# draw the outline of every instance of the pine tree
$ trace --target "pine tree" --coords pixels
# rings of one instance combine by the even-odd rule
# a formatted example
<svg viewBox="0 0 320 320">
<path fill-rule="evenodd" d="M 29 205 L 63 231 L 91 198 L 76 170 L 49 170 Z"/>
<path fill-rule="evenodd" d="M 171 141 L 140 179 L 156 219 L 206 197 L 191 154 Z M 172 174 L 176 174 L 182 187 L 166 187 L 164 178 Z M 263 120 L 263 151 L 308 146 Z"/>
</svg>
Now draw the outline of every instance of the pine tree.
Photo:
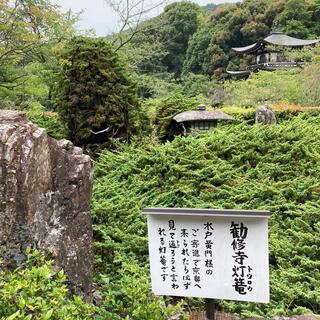
<svg viewBox="0 0 320 320">
<path fill-rule="evenodd" d="M 69 130 L 69 137 L 76 145 L 84 147 L 94 152 L 98 151 L 103 148 L 112 146 L 114 139 L 128 141 L 134 130 L 133 123 L 134 118 L 139 110 L 139 106 L 134 85 L 126 71 L 124 64 L 108 42 L 100 38 L 74 37 L 66 47 L 61 58 L 62 68 L 55 92 L 55 99 L 60 116 Z"/>
</svg>

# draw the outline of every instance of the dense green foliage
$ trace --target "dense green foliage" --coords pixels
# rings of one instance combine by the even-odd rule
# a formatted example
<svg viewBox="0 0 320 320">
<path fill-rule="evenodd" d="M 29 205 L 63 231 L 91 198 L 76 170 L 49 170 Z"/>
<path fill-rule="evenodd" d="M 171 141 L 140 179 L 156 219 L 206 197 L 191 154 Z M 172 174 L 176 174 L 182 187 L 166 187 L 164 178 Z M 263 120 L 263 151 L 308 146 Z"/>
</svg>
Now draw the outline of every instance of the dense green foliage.
<svg viewBox="0 0 320 320">
<path fill-rule="evenodd" d="M 54 70 L 57 64 L 57 54 L 67 39 L 71 37 L 75 32 L 74 24 L 77 20 L 77 15 L 70 13 L 62 13 L 57 5 L 52 4 L 50 0 L 19 0 L 15 1 L 1 0 L 0 6 L 0 108 L 24 108 L 27 101 L 36 101 L 46 104 L 50 104 L 50 88 L 52 85 L 52 70 Z"/>
<path fill-rule="evenodd" d="M 180 94 L 174 94 L 176 95 L 169 96 L 159 101 L 156 111 L 154 123 L 156 128 L 156 132 L 160 139 L 164 138 L 167 136 L 172 136 L 173 132 L 171 132 L 170 124 L 172 119 L 175 115 L 181 112 L 190 110 L 194 109 L 197 105 L 197 99 L 193 98 L 188 98 Z"/>
<path fill-rule="evenodd" d="M 190 39 L 188 48 L 186 54 L 186 59 L 184 60 L 183 71 L 184 73 L 191 72 L 206 74 L 207 73 L 208 65 L 210 61 L 210 58 L 207 52 L 207 49 L 210 43 L 212 35 L 213 29 L 210 24 L 206 24 L 206 25 L 193 35 Z"/>
<path fill-rule="evenodd" d="M 27 116 L 30 121 L 42 128 L 46 129 L 46 132 L 51 136 L 56 139 L 61 139 L 65 138 L 67 134 L 66 129 L 59 118 L 57 114 L 52 112 L 46 112 L 44 108 L 41 104 L 37 103 L 33 103 L 31 107 L 28 108 L 27 112 Z"/>
<path fill-rule="evenodd" d="M 139 265 L 134 261 L 130 259 L 121 261 L 121 268 L 117 270 L 116 276 L 102 272 L 97 278 L 101 288 L 104 298 L 99 307 L 99 314 L 96 319 L 102 320 L 106 319 L 111 320 L 119 320 L 123 319 L 130 320 L 166 320 L 171 316 L 183 315 L 182 301 L 176 305 L 168 304 L 163 298 L 154 296 L 150 291 L 150 284 L 148 275 L 149 271 L 145 266 Z M 183 316 L 178 317 L 182 320 L 187 320 L 187 311 Z"/>
<path fill-rule="evenodd" d="M 244 68 L 247 63 L 252 57 L 238 55 L 230 49 L 233 47 L 242 47 L 253 43 L 269 34 L 274 29 L 279 28 L 289 35 L 302 38 L 317 38 L 320 34 L 318 21 L 319 17 L 319 9 L 320 5 L 319 0 L 314 1 L 284 0 L 271 1 L 265 0 L 244 0 L 243 2 L 235 4 L 227 4 L 216 7 L 209 18 L 206 25 L 193 35 L 188 48 L 186 60 L 184 62 L 184 72 L 189 71 L 206 73 L 220 78 L 225 76 L 225 69 L 231 69 Z"/>
<path fill-rule="evenodd" d="M 202 8 L 185 0 L 168 5 L 160 15 L 140 23 L 137 30 L 125 29 L 120 35 L 131 40 L 119 49 L 102 38 L 74 37 L 76 16 L 63 12 L 48 0 L 0 0 L 0 108 L 25 110 L 29 119 L 47 130 L 48 134 L 58 139 L 67 137 L 90 152 L 103 151 L 97 162 L 93 201 L 95 247 L 96 252 L 95 289 L 101 303 L 98 308 L 85 304 L 79 297 L 70 297 L 63 272 L 57 272 L 36 252 L 26 263 L 25 268 L 8 272 L 0 271 L 0 319 L 89 319 L 94 312 L 94 318 L 116 320 L 165 320 L 183 313 L 183 302 L 173 305 L 172 300 L 154 296 L 150 290 L 147 245 L 146 219 L 140 212 L 146 206 L 263 209 L 272 211 L 270 226 L 271 304 L 265 305 L 219 301 L 220 306 L 241 316 L 277 316 L 309 312 L 320 313 L 319 241 L 320 159 L 320 110 L 315 106 L 320 106 L 320 56 L 319 47 L 314 50 L 285 51 L 294 60 L 309 62 L 303 69 L 260 72 L 240 81 L 226 81 L 226 69 L 243 69 L 253 57 L 237 55 L 230 48 L 248 45 L 267 35 L 274 29 L 279 29 L 292 36 L 312 39 L 320 36 L 320 0 L 244 0 L 238 3 L 216 5 L 210 4 Z M 177 138 L 170 143 L 160 144 L 163 138 L 173 137 L 172 117 L 180 112 L 193 109 L 201 103 L 220 108 L 236 118 L 235 124 L 219 126 L 213 131 L 195 137 Z M 273 105 L 279 125 L 270 127 L 253 126 L 256 105 L 267 102 Z M 114 34 L 107 39 L 113 40 L 120 34 Z"/>
<path fill-rule="evenodd" d="M 277 16 L 277 20 L 276 22 L 284 28 L 284 32 L 294 37 L 303 38 L 312 37 L 317 38 L 320 34 L 320 27 L 318 22 L 320 17 L 320 1 L 318 0 L 310 1 L 302 0 L 287 0 L 283 11 Z"/>
<path fill-rule="evenodd" d="M 240 106 L 256 106 L 265 102 L 269 103 L 284 102 L 296 104 L 304 104 L 304 89 L 301 82 L 299 71 L 292 69 L 294 70 L 279 70 L 275 72 L 261 71 L 262 72 L 251 74 L 248 80 L 234 81 L 225 83 L 225 90 L 231 94 L 228 96 L 232 98 L 228 102 Z"/>
<path fill-rule="evenodd" d="M 74 37 L 66 47 L 62 55 L 63 68 L 59 75 L 59 81 L 55 91 L 57 108 L 61 118 L 69 130 L 69 137 L 76 145 L 85 146 L 94 150 L 97 144 L 101 147 L 111 146 L 113 138 L 128 141 L 137 124 L 134 119 L 139 111 L 139 106 L 134 86 L 122 62 L 109 43 L 102 39 L 96 38 Z"/>
<path fill-rule="evenodd" d="M 246 63 L 247 57 L 242 57 L 234 53 L 231 49 L 233 47 L 239 47 L 251 44 L 270 33 L 275 17 L 281 10 L 283 6 L 282 1 L 278 1 L 278 3 L 271 2 L 266 0 L 262 1 L 245 1 L 241 2 L 243 3 L 223 5 L 215 10 L 210 17 L 209 25 L 211 26 L 211 35 L 210 43 L 206 51 L 207 57 L 204 62 L 208 62 L 202 68 L 206 72 L 217 77 L 221 77 L 225 75 L 225 69 L 232 68 L 237 65 L 241 65 Z M 197 51 L 189 54 L 191 58 Z"/>
<path fill-rule="evenodd" d="M 114 279 L 109 288 L 117 289 L 122 278 L 118 271 L 124 262 L 133 261 L 143 267 L 148 263 L 146 227 L 146 218 L 140 213 L 143 207 L 183 207 L 261 209 L 271 211 L 270 230 L 271 300 L 268 305 L 220 302 L 226 309 L 244 316 L 261 315 L 270 316 L 305 312 L 308 310 L 318 314 L 320 309 L 320 279 L 318 271 L 320 258 L 319 189 L 319 163 L 320 143 L 319 116 L 309 117 L 301 115 L 276 126 L 249 126 L 244 124 L 225 126 L 199 137 L 177 138 L 172 142 L 162 145 L 126 146 L 118 153 L 104 152 L 96 164 L 96 177 L 93 207 L 95 228 L 97 269 L 99 274 Z"/>
<path fill-rule="evenodd" d="M 273 29 L 282 29 L 286 34 L 303 38 L 314 38 L 320 35 L 319 22 L 319 1 L 295 0 L 260 1 L 245 0 L 236 4 L 209 5 L 202 8 L 193 3 L 185 1 L 170 4 L 160 15 L 141 23 L 138 33 L 122 49 L 122 53 L 128 60 L 130 69 L 138 81 L 139 96 L 143 98 L 158 98 L 176 92 L 195 96 L 186 90 L 185 79 L 192 78 L 192 72 L 220 79 L 226 77 L 226 68 L 243 69 L 252 57 L 235 54 L 230 47 L 248 45 L 267 35 Z M 0 108 L 13 108 L 26 109 L 35 102 L 39 102 L 48 109 L 52 109 L 52 87 L 56 81 L 53 75 L 57 68 L 59 53 L 75 31 L 74 24 L 77 19 L 76 15 L 61 13 L 58 6 L 53 4 L 48 0 L 18 0 L 15 6 L 8 0 L 1 2 L 0 33 L 0 74 Z M 130 30 L 125 30 L 126 34 L 130 35 Z M 195 87 L 202 85 L 196 82 Z M 211 95 L 205 93 L 206 98 Z"/>
<path fill-rule="evenodd" d="M 88 320 L 92 318 L 94 307 L 85 303 L 79 296 L 71 296 L 66 285 L 66 278 L 63 271 L 55 272 L 51 261 L 46 261 L 44 256 L 37 251 L 29 252 L 28 259 L 21 267 L 11 272 L 2 270 L 0 262 L 0 320 L 12 320 L 16 319 L 27 320 L 35 319 L 50 320 L 59 320 L 63 319 L 67 320 L 80 319 Z"/>
<path fill-rule="evenodd" d="M 181 74 L 183 64 L 188 46 L 189 39 L 198 29 L 203 19 L 203 13 L 199 6 L 191 2 L 183 1 L 181 2 L 176 2 L 167 6 L 161 16 L 161 20 L 163 21 L 164 25 L 161 36 L 161 42 L 165 43 L 165 48 L 168 53 L 163 60 L 164 65 L 167 67 L 169 72 L 173 72 L 177 76 Z"/>
<path fill-rule="evenodd" d="M 143 26 L 141 34 L 132 39 L 136 54 L 142 48 L 150 67 L 139 68 L 138 73 L 149 73 L 152 69 L 153 73 L 168 71 L 178 77 L 182 74 L 190 72 L 206 74 L 221 79 L 227 76 L 226 69 L 243 69 L 249 61 L 253 60 L 253 56 L 236 54 L 231 48 L 249 45 L 266 36 L 273 30 L 280 30 L 289 35 L 303 39 L 316 38 L 320 35 L 320 31 L 318 22 L 320 5 L 319 0 L 310 1 L 304 0 L 279 0 L 275 1 L 263 0 L 245 0 L 241 2 L 214 6 L 210 12 L 207 7 L 202 10 L 194 4 L 182 1 L 171 4 L 157 17 L 150 20 Z M 149 64 L 152 60 L 155 64 Z M 154 65 L 157 68 L 149 68 Z M 132 55 L 130 60 L 134 61 Z M 206 15 L 201 12 L 205 11 Z"/>
<path fill-rule="evenodd" d="M 300 115 L 305 117 L 309 117 L 316 116 L 320 114 L 320 107 L 305 107 L 297 105 L 293 105 L 282 103 L 284 104 L 272 104 L 271 107 L 275 114 L 277 121 L 277 123 L 281 123 L 288 120 L 292 119 L 297 116 Z M 222 111 L 233 116 L 237 123 L 245 123 L 248 125 L 253 125 L 255 122 L 256 107 L 249 107 L 245 108 L 236 106 L 225 106 L 221 108 L 221 112 Z"/>
<path fill-rule="evenodd" d="M 122 51 L 128 61 L 129 69 L 139 74 L 156 74 L 166 72 L 166 67 L 162 62 L 167 53 L 165 45 L 161 40 L 161 36 L 163 27 L 163 22 L 160 16 L 159 16 L 143 22 L 139 26 L 139 30 L 142 31 L 137 33 L 126 45 Z"/>
<path fill-rule="evenodd" d="M 318 84 L 320 80 L 319 45 L 313 51 L 313 56 L 311 62 L 302 69 L 278 70 L 273 72 L 263 71 L 251 74 L 247 80 L 231 81 L 225 82 L 224 87 L 228 98 L 223 101 L 227 104 L 234 104 L 240 106 L 256 106 L 264 102 L 273 103 L 277 103 L 281 102 L 309 106 L 320 106 L 320 92 Z"/>
</svg>

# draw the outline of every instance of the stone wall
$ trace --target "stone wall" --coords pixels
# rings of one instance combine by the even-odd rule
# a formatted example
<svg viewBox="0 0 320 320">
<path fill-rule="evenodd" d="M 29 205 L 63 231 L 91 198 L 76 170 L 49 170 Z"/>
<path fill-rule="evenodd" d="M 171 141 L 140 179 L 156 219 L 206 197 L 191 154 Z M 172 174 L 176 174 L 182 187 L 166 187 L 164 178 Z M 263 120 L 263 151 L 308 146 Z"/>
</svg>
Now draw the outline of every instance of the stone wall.
<svg viewBox="0 0 320 320">
<path fill-rule="evenodd" d="M 93 266 L 92 229 L 90 210 L 91 195 L 93 175 L 92 163 L 90 157 L 82 153 L 82 149 L 73 146 L 71 142 L 66 140 L 57 141 L 46 134 L 45 130 L 27 121 L 24 113 L 4 110 L 0 110 L 0 256 L 4 258 L 7 267 L 13 267 L 20 263 L 25 257 L 24 253 L 27 246 L 50 250 L 57 266 L 63 268 L 67 275 L 70 286 L 75 292 L 83 294 L 89 302 L 91 298 Z"/>
</svg>

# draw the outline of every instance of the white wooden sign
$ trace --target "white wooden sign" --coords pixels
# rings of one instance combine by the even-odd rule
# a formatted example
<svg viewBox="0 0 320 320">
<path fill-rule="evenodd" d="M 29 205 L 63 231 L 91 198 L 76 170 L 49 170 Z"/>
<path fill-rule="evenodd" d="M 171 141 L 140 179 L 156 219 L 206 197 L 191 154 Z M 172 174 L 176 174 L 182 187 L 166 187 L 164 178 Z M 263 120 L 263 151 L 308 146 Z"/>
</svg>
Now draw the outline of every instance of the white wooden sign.
<svg viewBox="0 0 320 320">
<path fill-rule="evenodd" d="M 251 211 L 204 209 L 183 209 L 147 208 L 142 211 L 147 214 L 148 220 L 149 249 L 152 286 L 153 294 L 160 295 L 195 297 L 269 303 L 269 272 L 268 249 L 268 219 L 271 213 L 263 211 Z"/>
</svg>

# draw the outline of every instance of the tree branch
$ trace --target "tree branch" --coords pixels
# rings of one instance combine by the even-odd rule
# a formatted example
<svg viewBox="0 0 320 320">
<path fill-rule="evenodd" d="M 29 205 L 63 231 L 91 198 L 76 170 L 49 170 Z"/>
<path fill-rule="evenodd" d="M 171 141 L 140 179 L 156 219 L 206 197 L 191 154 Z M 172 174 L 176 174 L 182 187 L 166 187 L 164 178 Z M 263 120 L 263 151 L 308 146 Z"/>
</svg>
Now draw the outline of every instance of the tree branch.
<svg viewBox="0 0 320 320">
<path fill-rule="evenodd" d="M 110 127 L 106 127 L 108 128 L 99 131 L 97 132 L 92 131 L 94 130 L 88 130 L 95 135 L 97 135 L 103 133 L 108 132 L 112 129 Z"/>
<path fill-rule="evenodd" d="M 124 46 L 132 41 L 133 38 L 139 33 L 143 31 L 145 32 L 144 28 L 140 28 L 140 24 L 142 21 L 144 16 L 159 7 L 165 4 L 168 0 L 160 0 L 157 4 L 146 7 L 145 0 L 136 0 L 138 1 L 130 0 L 105 0 L 107 3 L 119 17 L 121 21 L 122 25 L 118 33 L 117 34 L 117 38 L 112 42 L 115 47 L 115 51 L 117 51 Z"/>
</svg>

